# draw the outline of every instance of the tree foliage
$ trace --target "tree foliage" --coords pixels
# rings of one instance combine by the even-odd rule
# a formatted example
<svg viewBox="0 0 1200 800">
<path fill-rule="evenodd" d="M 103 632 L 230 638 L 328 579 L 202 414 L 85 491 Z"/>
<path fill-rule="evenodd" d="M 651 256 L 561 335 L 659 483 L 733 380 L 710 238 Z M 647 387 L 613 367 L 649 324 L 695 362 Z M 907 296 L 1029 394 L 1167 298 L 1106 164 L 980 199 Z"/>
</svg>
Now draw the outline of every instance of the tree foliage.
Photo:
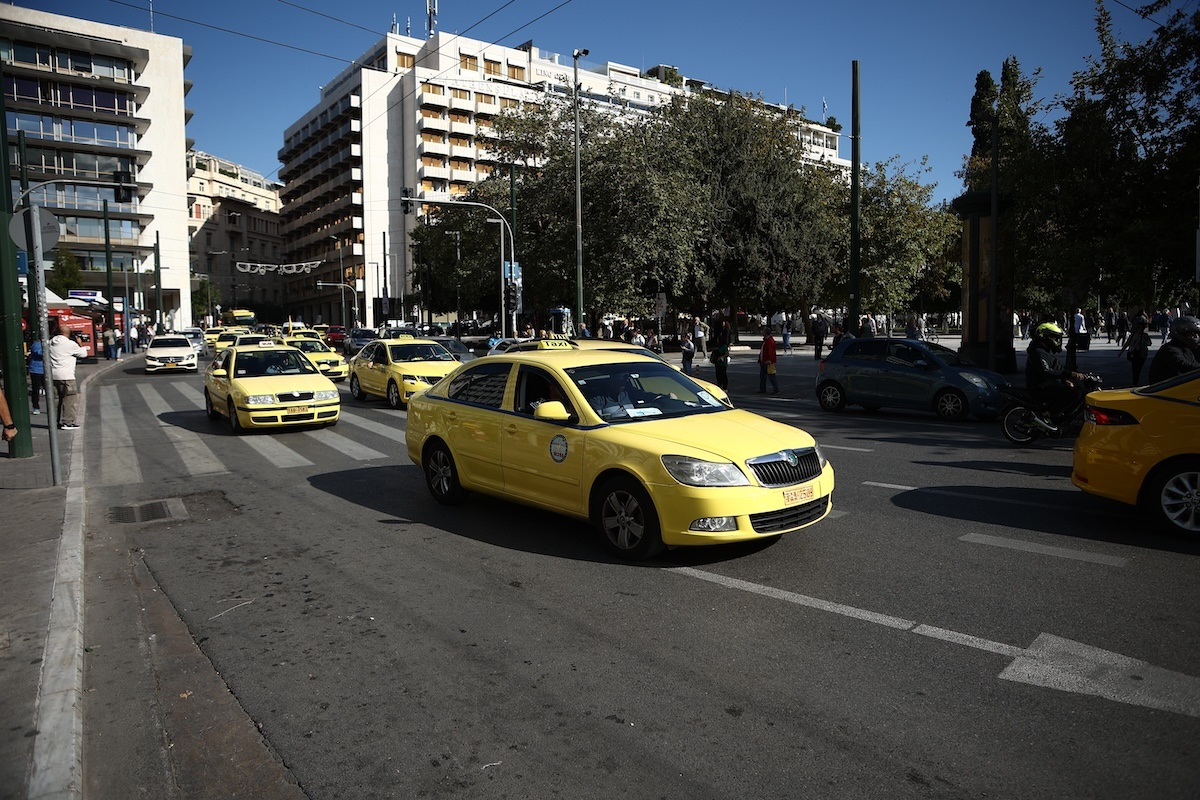
<svg viewBox="0 0 1200 800">
<path fill-rule="evenodd" d="M 65 247 L 56 247 L 55 253 L 54 267 L 52 273 L 46 278 L 46 287 L 61 297 L 67 297 L 70 290 L 83 288 L 84 284 L 81 267 L 75 254 Z"/>
</svg>

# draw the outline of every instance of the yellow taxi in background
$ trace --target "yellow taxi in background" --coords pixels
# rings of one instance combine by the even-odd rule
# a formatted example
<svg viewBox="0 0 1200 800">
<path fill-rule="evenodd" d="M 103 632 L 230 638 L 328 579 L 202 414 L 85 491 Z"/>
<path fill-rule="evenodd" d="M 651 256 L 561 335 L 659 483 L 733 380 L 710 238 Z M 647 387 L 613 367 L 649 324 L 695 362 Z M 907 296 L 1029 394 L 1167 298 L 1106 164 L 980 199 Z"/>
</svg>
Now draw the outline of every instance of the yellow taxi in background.
<svg viewBox="0 0 1200 800">
<path fill-rule="evenodd" d="M 1082 490 L 1127 504 L 1144 506 L 1168 530 L 1194 536 L 1200 535 L 1200 372 L 1193 372 L 1141 388 L 1092 392 L 1087 395 L 1084 426 L 1074 446 L 1072 483 Z"/>
<path fill-rule="evenodd" d="M 330 380 L 320 373 L 308 358 L 296 348 L 266 342 L 256 346 L 230 347 L 222 350 L 210 364 L 205 375 L 204 402 L 208 418 L 216 422 L 223 416 L 227 418 L 234 433 L 242 433 L 245 429 L 318 424 L 335 425 L 340 417 L 340 393 Z"/>
<path fill-rule="evenodd" d="M 414 395 L 439 381 L 459 364 L 453 355 L 436 341 L 408 336 L 374 340 L 362 348 L 349 362 L 350 381 L 349 386 L 352 397 L 361 401 L 372 395 L 385 398 L 391 408 L 398 409 L 406 405 Z"/>
<path fill-rule="evenodd" d="M 295 347 L 303 352 L 324 375 L 334 382 L 340 382 L 345 380 L 349 371 L 348 363 L 342 355 L 331 350 L 323 341 L 301 336 L 285 337 L 275 340 L 280 344 Z"/>
<path fill-rule="evenodd" d="M 316 330 L 309 328 L 294 328 L 283 331 L 286 338 L 306 338 L 319 341 L 323 341 L 321 334 Z"/>
<path fill-rule="evenodd" d="M 217 338 L 225 331 L 225 327 L 210 327 L 204 331 L 204 338 L 206 346 L 210 350 L 214 348 Z"/>
<path fill-rule="evenodd" d="M 633 560 L 651 558 L 668 545 L 702 545 L 775 538 L 818 522 L 830 512 L 835 474 L 811 434 L 741 409 L 729 408 L 699 383 L 658 359 L 627 352 L 575 349 L 565 342 L 558 347 L 488 356 L 459 367 L 440 383 L 410 400 L 405 439 L 410 460 L 422 467 L 429 490 L 438 503 L 456 504 L 469 489 L 591 521 L 618 556 Z"/>
<path fill-rule="evenodd" d="M 250 335 L 249 329 L 241 327 L 230 327 L 222 330 L 215 340 L 212 346 L 213 350 L 218 352 L 235 344 L 239 337 Z"/>
</svg>

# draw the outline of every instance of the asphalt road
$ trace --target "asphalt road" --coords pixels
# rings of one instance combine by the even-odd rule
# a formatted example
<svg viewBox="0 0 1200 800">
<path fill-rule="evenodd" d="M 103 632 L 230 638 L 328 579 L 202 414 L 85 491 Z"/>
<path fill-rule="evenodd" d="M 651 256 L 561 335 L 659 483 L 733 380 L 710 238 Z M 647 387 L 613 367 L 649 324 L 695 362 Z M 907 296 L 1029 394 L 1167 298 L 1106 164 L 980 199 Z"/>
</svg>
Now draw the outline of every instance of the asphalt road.
<svg viewBox="0 0 1200 800">
<path fill-rule="evenodd" d="M 943 423 L 930 415 L 899 412 L 824 414 L 811 396 L 812 363 L 782 361 L 783 396 L 757 399 L 752 353 L 732 366 L 735 402 L 814 432 L 838 471 L 834 513 L 826 521 L 770 546 L 678 549 L 645 566 L 615 562 L 584 524 L 480 496 L 453 510 L 435 505 L 402 447 L 405 413 L 343 397 L 343 420 L 333 429 L 235 437 L 201 411 L 202 378 L 139 374 L 137 360 L 101 379 L 89 394 L 86 471 L 89 513 L 85 758 L 86 797 L 531 798 L 1191 798 L 1200 793 L 1200 544 L 1156 534 L 1133 510 L 1081 494 L 1069 482 L 1070 443 L 1009 446 L 994 422 Z"/>
</svg>

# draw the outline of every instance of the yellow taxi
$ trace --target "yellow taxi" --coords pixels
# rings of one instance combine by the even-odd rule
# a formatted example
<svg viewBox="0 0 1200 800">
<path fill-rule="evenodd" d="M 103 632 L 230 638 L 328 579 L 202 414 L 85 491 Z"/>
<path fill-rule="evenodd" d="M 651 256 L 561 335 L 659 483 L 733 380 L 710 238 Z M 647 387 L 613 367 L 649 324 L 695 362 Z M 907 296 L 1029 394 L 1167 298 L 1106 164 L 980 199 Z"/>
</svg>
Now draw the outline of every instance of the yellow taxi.
<svg viewBox="0 0 1200 800">
<path fill-rule="evenodd" d="M 406 405 L 414 395 L 439 381 L 459 364 L 453 355 L 436 341 L 408 336 L 400 336 L 395 338 L 378 339 L 368 343 L 349 362 L 350 381 L 349 386 L 352 397 L 361 401 L 372 395 L 385 398 L 391 408 L 398 409 Z"/>
<path fill-rule="evenodd" d="M 1072 482 L 1082 490 L 1127 504 L 1143 506 L 1168 530 L 1195 536 L 1200 534 L 1200 372 L 1194 372 L 1140 388 L 1091 392 L 1086 399 L 1085 422 L 1074 448 Z"/>
<path fill-rule="evenodd" d="M 323 341 L 301 336 L 277 338 L 277 343 L 294 347 L 302 351 L 324 375 L 334 382 L 340 382 L 345 380 L 349 371 L 348 363 L 343 356 L 330 349 Z"/>
<path fill-rule="evenodd" d="M 224 332 L 226 328 L 217 326 L 219 327 L 210 327 L 204 331 L 204 338 L 207 349 L 213 349 L 215 345 L 216 341 L 220 334 Z"/>
<path fill-rule="evenodd" d="M 223 329 L 221 333 L 217 336 L 211 347 L 217 352 L 234 345 L 239 337 L 251 335 L 249 329 L 242 327 L 231 327 Z"/>
<path fill-rule="evenodd" d="M 580 349 L 607 350 L 638 353 L 666 363 L 678 370 L 682 371 L 682 366 L 671 363 L 658 353 L 644 346 L 613 339 L 591 338 L 573 338 L 557 335 L 543 339 L 536 339 L 520 341 L 505 349 L 523 351 L 545 349 L 543 342 L 561 340 L 569 341 L 572 347 Z M 724 403 L 732 408 L 733 404 L 726 391 L 715 384 L 693 375 L 692 379 Z"/>
<path fill-rule="evenodd" d="M 488 356 L 461 366 L 441 382 L 410 400 L 405 439 L 410 460 L 422 467 L 429 490 L 437 502 L 455 505 L 469 489 L 590 521 L 620 557 L 635 560 L 653 557 L 666 546 L 704 545 L 775 538 L 821 521 L 830 512 L 835 473 L 812 436 L 804 431 L 725 404 L 700 384 L 663 361 L 634 353 L 577 349 L 562 341 L 559 346 Z"/>
<path fill-rule="evenodd" d="M 335 425 L 340 417 L 340 392 L 297 348 L 279 345 L 268 341 L 255 346 L 229 347 L 221 351 L 207 368 L 205 376 L 204 403 L 208 418 L 214 422 L 226 416 L 235 435 L 247 429 L 318 424 Z"/>
<path fill-rule="evenodd" d="M 312 326 L 312 330 L 316 332 L 321 340 L 328 343 L 328 333 L 330 326 L 327 324 L 317 324 Z"/>
</svg>

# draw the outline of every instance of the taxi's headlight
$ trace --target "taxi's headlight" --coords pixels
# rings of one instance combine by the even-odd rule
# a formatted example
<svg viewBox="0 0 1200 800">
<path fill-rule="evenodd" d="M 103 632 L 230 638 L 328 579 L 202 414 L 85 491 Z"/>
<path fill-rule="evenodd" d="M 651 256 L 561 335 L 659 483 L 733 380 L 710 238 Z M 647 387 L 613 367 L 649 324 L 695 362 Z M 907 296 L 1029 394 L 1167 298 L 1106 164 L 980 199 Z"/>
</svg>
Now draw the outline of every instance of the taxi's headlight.
<svg viewBox="0 0 1200 800">
<path fill-rule="evenodd" d="M 319 390 L 314 393 L 314 400 L 320 401 L 337 399 L 340 393 L 336 390 Z"/>
<path fill-rule="evenodd" d="M 820 467 L 823 469 L 828 463 L 827 459 L 824 455 L 821 449 L 818 445 L 814 443 L 813 449 L 818 458 Z"/>
<path fill-rule="evenodd" d="M 693 521 L 689 527 L 689 530 L 705 532 L 728 532 L 738 530 L 737 517 L 711 517 L 701 518 Z"/>
<path fill-rule="evenodd" d="M 664 455 L 661 460 L 668 473 L 676 480 L 685 485 L 698 486 L 736 486 L 749 485 L 749 481 L 745 474 L 734 464 L 727 462 L 713 462 L 682 456 Z"/>
<path fill-rule="evenodd" d="M 275 395 L 271 394 L 264 394 L 262 395 L 248 395 L 244 403 L 251 406 L 256 405 L 268 405 L 275 404 L 276 400 Z"/>
<path fill-rule="evenodd" d="M 429 383 L 430 379 L 424 376 L 405 374 L 401 375 L 403 381 L 415 383 Z"/>
</svg>

